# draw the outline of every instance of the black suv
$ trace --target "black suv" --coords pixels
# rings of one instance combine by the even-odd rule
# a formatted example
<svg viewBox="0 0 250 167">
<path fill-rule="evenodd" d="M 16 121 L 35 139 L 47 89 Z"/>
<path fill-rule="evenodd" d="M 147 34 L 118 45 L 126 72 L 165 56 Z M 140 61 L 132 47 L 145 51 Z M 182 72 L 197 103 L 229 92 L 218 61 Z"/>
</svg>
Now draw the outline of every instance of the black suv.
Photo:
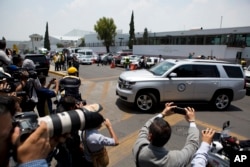
<svg viewBox="0 0 250 167">
<path fill-rule="evenodd" d="M 49 60 L 47 60 L 45 55 L 41 54 L 26 54 L 24 57 L 24 59 L 29 59 L 33 60 L 34 64 L 36 65 L 36 69 L 35 69 L 38 74 L 42 74 L 41 73 L 46 76 L 48 75 L 49 67 L 50 69 L 50 64 Z"/>
</svg>

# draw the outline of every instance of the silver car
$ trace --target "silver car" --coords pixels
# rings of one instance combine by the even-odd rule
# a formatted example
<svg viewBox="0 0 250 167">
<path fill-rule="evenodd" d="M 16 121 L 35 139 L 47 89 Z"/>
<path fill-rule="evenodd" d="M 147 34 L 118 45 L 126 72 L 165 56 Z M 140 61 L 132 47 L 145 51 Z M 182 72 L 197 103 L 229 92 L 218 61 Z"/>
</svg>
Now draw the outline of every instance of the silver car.
<svg viewBox="0 0 250 167">
<path fill-rule="evenodd" d="M 93 56 L 91 55 L 85 55 L 79 54 L 79 56 L 77 57 L 79 61 L 80 64 L 92 64 L 93 62 Z"/>
<path fill-rule="evenodd" d="M 236 64 L 231 64 L 227 62 L 212 60 L 190 59 L 177 60 L 173 59 L 168 59 L 154 66 L 148 70 L 145 69 L 132 71 L 124 71 L 119 77 L 116 89 L 116 93 L 121 100 L 131 103 L 134 103 L 137 108 L 142 111 L 151 111 L 160 103 L 169 101 L 180 102 L 194 102 L 198 103 L 203 102 L 210 103 L 215 109 L 224 110 L 230 106 L 231 101 L 242 99 L 246 94 L 244 73 L 240 65 Z"/>
</svg>

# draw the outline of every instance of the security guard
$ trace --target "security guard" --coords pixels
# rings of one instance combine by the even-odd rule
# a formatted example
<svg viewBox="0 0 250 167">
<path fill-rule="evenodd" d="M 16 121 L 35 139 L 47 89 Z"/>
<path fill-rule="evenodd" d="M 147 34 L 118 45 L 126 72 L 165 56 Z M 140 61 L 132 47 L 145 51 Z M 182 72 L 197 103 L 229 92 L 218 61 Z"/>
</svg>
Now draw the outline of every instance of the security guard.
<svg viewBox="0 0 250 167">
<path fill-rule="evenodd" d="M 60 80 L 60 82 L 59 86 L 60 90 L 64 90 L 65 92 L 64 96 L 73 96 L 78 101 L 82 101 L 81 95 L 79 90 L 81 83 L 81 81 L 79 77 L 77 77 L 78 72 L 76 68 L 75 67 L 71 67 L 67 69 L 68 75 L 64 77 Z"/>
</svg>

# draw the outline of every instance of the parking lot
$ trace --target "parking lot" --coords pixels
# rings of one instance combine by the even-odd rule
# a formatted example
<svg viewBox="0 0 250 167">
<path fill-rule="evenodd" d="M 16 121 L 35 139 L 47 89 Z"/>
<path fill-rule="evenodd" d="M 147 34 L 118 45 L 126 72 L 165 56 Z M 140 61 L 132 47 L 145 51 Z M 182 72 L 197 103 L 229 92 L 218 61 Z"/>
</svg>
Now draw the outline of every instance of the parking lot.
<svg viewBox="0 0 250 167">
<path fill-rule="evenodd" d="M 106 117 L 109 118 L 120 140 L 120 144 L 116 147 L 109 147 L 108 151 L 110 158 L 110 166 L 129 167 L 135 166 L 132 154 L 132 147 L 136 139 L 139 130 L 148 119 L 163 109 L 163 105 L 158 108 L 154 113 L 142 113 L 138 111 L 131 105 L 125 103 L 118 99 L 115 93 L 115 89 L 118 77 L 125 69 L 118 67 L 114 68 L 110 68 L 110 66 L 98 66 L 95 64 L 90 65 L 80 65 L 80 76 L 82 81 L 81 92 L 83 98 L 87 100 L 87 103 L 100 103 L 103 107 L 103 111 L 100 112 Z M 227 111 L 223 112 L 208 110 L 208 105 L 192 105 L 196 110 L 196 123 L 199 129 L 201 130 L 207 127 L 213 128 L 220 132 L 223 121 L 224 122 L 230 119 L 231 125 L 231 134 L 241 139 L 250 139 L 249 129 L 250 123 L 250 115 L 249 106 L 250 96 L 245 96 L 245 98 L 239 101 L 232 102 L 232 104 Z M 165 119 L 172 125 L 173 133 L 169 142 L 166 146 L 169 149 L 180 149 L 184 144 L 186 136 L 186 132 L 188 125 L 183 116 L 177 114 L 173 114 Z M 65 72 L 59 73 L 54 72 L 53 66 L 51 66 L 49 77 L 54 77 L 61 78 Z M 101 132 L 108 135 L 107 129 L 103 128 Z"/>
</svg>

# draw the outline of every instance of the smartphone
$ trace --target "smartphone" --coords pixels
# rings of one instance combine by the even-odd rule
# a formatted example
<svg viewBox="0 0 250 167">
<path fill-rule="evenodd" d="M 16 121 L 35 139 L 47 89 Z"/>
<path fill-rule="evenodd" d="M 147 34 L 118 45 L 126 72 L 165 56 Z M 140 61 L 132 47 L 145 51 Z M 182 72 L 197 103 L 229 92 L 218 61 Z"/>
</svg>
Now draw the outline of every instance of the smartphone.
<svg viewBox="0 0 250 167">
<path fill-rule="evenodd" d="M 213 141 L 219 141 L 221 137 L 221 133 L 219 132 L 215 132 L 214 136 L 213 137 Z"/>
<path fill-rule="evenodd" d="M 184 115 L 186 115 L 186 110 L 183 108 L 179 107 L 175 107 L 174 109 L 173 107 L 173 112 Z"/>
</svg>

